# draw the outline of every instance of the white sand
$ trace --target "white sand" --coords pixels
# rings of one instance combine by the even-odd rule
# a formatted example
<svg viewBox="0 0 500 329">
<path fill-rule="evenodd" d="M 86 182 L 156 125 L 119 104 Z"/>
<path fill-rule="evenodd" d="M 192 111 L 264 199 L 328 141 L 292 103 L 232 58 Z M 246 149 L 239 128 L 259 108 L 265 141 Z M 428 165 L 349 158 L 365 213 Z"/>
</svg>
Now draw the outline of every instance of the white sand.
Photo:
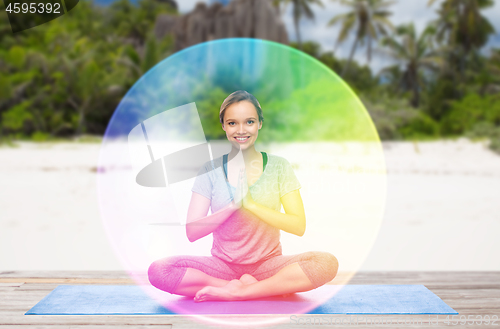
<svg viewBox="0 0 500 329">
<path fill-rule="evenodd" d="M 500 251 L 500 157 L 487 149 L 483 143 L 473 143 L 466 140 L 429 142 L 385 142 L 384 147 L 388 172 L 388 188 L 386 210 L 381 230 L 371 252 L 363 265 L 361 270 L 419 270 L 500 270 L 500 264 L 497 259 Z M 16 148 L 0 146 L 0 270 L 121 270 L 122 266 L 110 247 L 101 222 L 97 200 L 95 171 L 100 144 L 66 143 L 25 143 Z"/>
</svg>

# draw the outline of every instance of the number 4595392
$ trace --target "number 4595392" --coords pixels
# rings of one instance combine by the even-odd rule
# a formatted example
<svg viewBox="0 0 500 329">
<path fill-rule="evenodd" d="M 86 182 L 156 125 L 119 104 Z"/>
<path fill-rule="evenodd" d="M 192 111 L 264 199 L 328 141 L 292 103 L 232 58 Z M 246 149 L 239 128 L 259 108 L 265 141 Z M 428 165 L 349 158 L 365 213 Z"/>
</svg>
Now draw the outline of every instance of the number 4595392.
<svg viewBox="0 0 500 329">
<path fill-rule="evenodd" d="M 49 3 L 9 3 L 6 9 L 7 12 L 11 14 L 26 13 L 53 13 L 60 14 L 60 4 L 58 3 L 53 4 Z"/>
<path fill-rule="evenodd" d="M 462 315 L 457 319 L 458 315 L 453 315 L 450 322 L 450 316 L 447 316 L 443 322 L 448 325 L 486 325 L 498 326 L 498 315 L 469 315 L 468 316 Z"/>
</svg>

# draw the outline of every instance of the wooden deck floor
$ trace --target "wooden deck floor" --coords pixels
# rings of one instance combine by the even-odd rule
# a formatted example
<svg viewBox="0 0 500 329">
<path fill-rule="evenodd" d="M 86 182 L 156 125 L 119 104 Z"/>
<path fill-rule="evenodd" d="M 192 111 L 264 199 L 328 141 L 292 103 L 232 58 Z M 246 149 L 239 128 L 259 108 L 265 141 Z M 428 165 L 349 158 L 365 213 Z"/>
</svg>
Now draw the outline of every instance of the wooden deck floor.
<svg viewBox="0 0 500 329">
<path fill-rule="evenodd" d="M 135 284 L 124 272 L 0 272 L 0 328 L 52 328 L 63 329 L 70 328 L 99 329 L 124 327 L 128 329 L 137 328 L 214 328 L 222 326 L 203 324 L 188 317 L 177 315 L 137 316 L 27 316 L 23 314 L 60 284 Z M 461 314 L 454 321 L 459 321 L 454 327 L 465 328 L 494 328 L 500 326 L 500 320 L 486 325 L 484 320 L 486 316 L 500 318 L 500 272 L 360 272 L 353 277 L 348 284 L 422 284 L 432 291 L 451 307 Z M 369 316 L 375 321 L 381 317 L 402 323 L 406 320 L 407 325 L 368 325 L 361 321 L 356 325 L 346 325 L 346 327 L 359 328 L 387 327 L 394 328 L 410 327 L 415 328 L 436 328 L 453 327 L 453 323 L 446 324 L 446 316 L 438 316 L 439 324 L 435 324 L 436 316 L 432 316 L 433 323 L 429 323 L 427 315 L 406 315 L 396 316 L 384 315 L 382 316 Z M 316 328 L 337 328 L 341 325 L 328 324 L 331 318 L 346 318 L 346 315 L 331 315 L 327 321 L 324 315 L 297 315 L 296 321 L 300 316 L 301 326 L 288 321 L 270 326 L 273 328 Z M 244 326 L 251 321 L 277 318 L 271 315 L 222 315 L 210 317 L 214 319 L 223 319 L 241 322 L 244 328 L 252 328 L 256 326 Z M 470 316 L 470 320 L 461 325 L 460 317 L 464 319 Z M 418 317 L 422 324 L 410 323 Z M 304 324 L 310 321 L 317 324 Z M 323 318 L 321 326 L 319 318 Z M 479 319 L 484 319 L 481 325 Z M 473 318 L 475 323 L 470 324 Z"/>
</svg>

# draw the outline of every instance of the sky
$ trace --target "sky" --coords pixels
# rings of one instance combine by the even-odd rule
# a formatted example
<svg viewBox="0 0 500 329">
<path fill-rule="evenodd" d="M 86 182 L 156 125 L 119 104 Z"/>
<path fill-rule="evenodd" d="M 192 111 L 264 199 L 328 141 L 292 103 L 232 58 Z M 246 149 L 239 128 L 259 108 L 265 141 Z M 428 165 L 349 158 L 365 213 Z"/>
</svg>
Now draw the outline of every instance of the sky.
<svg viewBox="0 0 500 329">
<path fill-rule="evenodd" d="M 346 11 L 345 7 L 337 3 L 330 0 L 323 0 L 324 8 L 313 6 L 315 17 L 314 21 L 304 19 L 301 22 L 301 33 L 303 41 L 313 41 L 318 42 L 321 46 L 322 51 L 333 51 L 337 36 L 340 30 L 340 24 L 329 28 L 327 25 L 329 20 L 333 17 Z M 397 25 L 410 22 L 414 22 L 418 32 L 422 31 L 429 22 L 437 18 L 436 9 L 441 1 L 437 1 L 432 7 L 427 7 L 427 0 L 396 0 L 394 5 L 391 8 L 393 14 L 390 18 L 393 24 Z M 494 6 L 483 12 L 494 26 L 497 32 L 490 40 L 485 50 L 486 52 L 492 47 L 500 47 L 500 0 L 496 0 Z M 294 42 L 296 39 L 290 5 L 282 16 L 288 32 L 289 39 Z M 382 54 L 375 54 L 369 64 L 372 69 L 376 72 L 391 63 L 389 59 Z M 353 38 L 350 38 L 340 45 L 335 53 L 336 57 L 341 58 L 347 58 L 351 49 Z M 179 10 L 184 13 L 192 10 L 197 2 L 202 2 L 209 3 L 211 0 L 178 0 Z M 356 60 L 363 64 L 367 64 L 365 48 L 358 48 L 355 56 Z"/>
</svg>

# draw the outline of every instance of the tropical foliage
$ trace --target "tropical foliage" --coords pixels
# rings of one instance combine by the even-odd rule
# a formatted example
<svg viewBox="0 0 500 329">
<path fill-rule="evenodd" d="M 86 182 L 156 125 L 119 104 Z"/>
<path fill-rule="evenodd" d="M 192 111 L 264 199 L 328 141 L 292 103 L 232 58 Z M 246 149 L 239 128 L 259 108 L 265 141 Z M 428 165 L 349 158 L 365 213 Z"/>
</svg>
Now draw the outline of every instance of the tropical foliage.
<svg viewBox="0 0 500 329">
<path fill-rule="evenodd" d="M 0 45 L 0 127 L 2 136 L 18 137 L 36 135 L 38 139 L 53 136 L 66 136 L 85 133 L 102 133 L 121 98 L 134 82 L 152 66 L 172 52 L 171 42 L 168 38 L 162 41 L 155 40 L 152 34 L 154 19 L 159 13 L 166 12 L 175 13 L 171 6 L 154 1 L 140 1 L 137 7 L 126 0 L 122 0 L 105 9 L 84 1 L 79 3 L 78 8 L 52 22 L 12 35 L 6 15 L 0 15 Z"/>
</svg>

